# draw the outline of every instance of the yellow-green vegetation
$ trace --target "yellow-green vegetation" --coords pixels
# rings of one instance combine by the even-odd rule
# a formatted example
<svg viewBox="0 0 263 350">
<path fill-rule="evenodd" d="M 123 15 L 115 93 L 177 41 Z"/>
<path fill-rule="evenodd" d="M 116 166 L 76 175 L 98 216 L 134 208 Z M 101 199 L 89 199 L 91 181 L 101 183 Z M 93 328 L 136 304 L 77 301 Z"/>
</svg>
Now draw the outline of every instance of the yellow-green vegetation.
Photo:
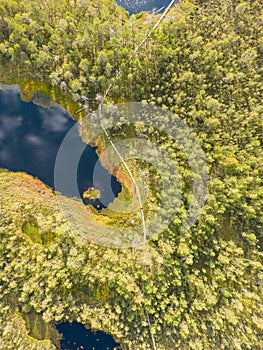
<svg viewBox="0 0 263 350">
<path fill-rule="evenodd" d="M 10 305 L 1 308 L 0 312 L 1 322 L 1 334 L 0 345 L 2 349 L 17 349 L 40 350 L 56 350 L 55 344 L 58 345 L 59 343 L 59 333 L 55 329 L 51 330 L 51 326 L 46 326 L 50 329 L 46 334 L 47 338 L 43 337 L 35 339 L 35 337 L 31 336 L 29 329 L 26 324 L 27 323 L 14 305 L 16 301 L 12 299 L 13 304 L 12 306 L 9 299 L 8 304 Z M 39 332 L 39 328 L 37 328 L 37 332 Z"/>
<path fill-rule="evenodd" d="M 81 119 L 84 115 L 83 111 L 77 112 L 80 110 L 81 104 L 73 99 L 72 95 L 71 95 L 66 91 L 62 91 L 57 87 L 52 85 L 46 81 L 41 80 L 37 79 L 33 76 L 29 76 L 25 78 L 26 73 L 23 74 L 23 76 L 16 76 L 14 72 L 10 71 L 10 65 L 0 65 L 0 83 L 4 82 L 7 84 L 19 84 L 21 90 L 20 91 L 21 99 L 26 102 L 32 101 L 33 103 L 38 104 L 45 108 L 47 108 L 54 105 L 55 102 L 60 104 L 62 106 L 77 119 Z M 43 100 L 44 96 L 51 98 Z"/>
<path fill-rule="evenodd" d="M 263 180 L 263 110 L 262 105 L 263 83 L 263 8 L 261 0 L 224 0 L 218 1 L 184 0 L 170 12 L 158 30 L 127 65 L 127 59 L 149 28 L 151 21 L 144 16 L 127 18 L 127 14 L 111 0 L 90 1 L 40 0 L 19 1 L 1 0 L 0 13 L 0 53 L 1 71 L 5 72 L 0 81 L 8 82 L 7 76 L 9 71 L 13 82 L 30 81 L 32 75 L 40 85 L 49 86 L 47 93 L 64 106 L 69 106 L 51 93 L 65 88 L 76 102 L 76 106 L 68 108 L 71 112 L 84 103 L 94 110 L 97 105 L 96 95 L 104 92 L 110 82 L 114 82 L 115 86 L 106 102 L 143 101 L 168 109 L 187 123 L 196 134 L 206 154 L 210 176 L 208 197 L 200 218 L 190 230 L 183 232 L 180 228 L 188 208 L 192 177 L 186 157 L 170 139 L 157 134 L 145 134 L 173 154 L 179 164 L 183 185 L 182 206 L 168 228 L 156 238 L 140 248 L 119 249 L 100 246 L 116 239 L 118 243 L 129 244 L 129 238 L 116 234 L 118 223 L 130 224 L 125 216 L 106 213 L 94 214 L 79 201 L 56 196 L 39 181 L 25 174 L 15 174 L 4 171 L 0 173 L 0 347 L 4 349 L 53 349 L 50 342 L 30 339 L 22 319 L 17 313 L 18 306 L 25 305 L 41 315 L 44 322 L 50 323 L 66 319 L 74 319 L 93 329 L 101 329 L 120 338 L 124 349 L 143 350 L 151 348 L 151 339 L 145 311 L 149 314 L 158 349 L 235 350 L 262 350 L 262 286 Z M 127 184 L 122 196 L 131 198 L 131 187 L 123 169 L 119 166 L 115 171 L 119 180 Z M 151 195 L 155 201 L 159 190 L 151 181 L 152 173 L 145 167 Z M 111 131 L 111 135 L 120 140 L 133 131 L 124 128 Z M 24 98 L 29 98 L 39 86 L 22 87 Z M 101 136 L 95 141 L 100 152 L 104 150 L 105 137 Z M 44 233 L 52 234 L 52 238 L 43 243 L 39 236 Z M 120 65 L 124 73 L 115 78 L 114 73 Z M 130 162 L 129 166 L 136 170 L 140 163 Z M 103 164 L 112 171 L 106 159 L 102 159 Z M 143 136 L 144 130 L 137 131 L 136 135 Z"/>
<path fill-rule="evenodd" d="M 83 192 L 83 198 L 87 199 L 96 200 L 94 199 L 99 199 L 101 195 L 101 193 L 99 189 L 95 189 L 94 187 L 91 187 L 89 188 Z"/>
<path fill-rule="evenodd" d="M 105 168 L 117 178 L 122 185 L 122 189 L 117 198 L 105 208 L 99 212 L 95 209 L 91 207 L 89 209 L 99 220 L 113 226 L 130 227 L 141 224 L 141 217 L 138 213 L 139 204 L 137 194 L 132 181 L 126 169 L 118 157 L 113 151 L 109 142 L 101 130 L 94 126 L 91 122 L 90 118 L 83 118 L 79 132 L 84 142 L 96 146 L 100 161 Z M 139 159 L 134 158 L 125 160 L 137 183 L 142 199 L 144 212 L 146 219 L 152 217 L 154 211 L 158 204 L 158 174 L 156 169 L 152 169 L 146 161 Z M 123 140 L 126 145 L 128 143 L 124 140 L 134 138 L 134 142 L 130 144 L 127 153 L 132 152 L 140 145 L 136 144 L 136 137 L 142 137 L 136 130 L 134 126 L 129 126 L 125 125 L 121 128 L 119 127 L 110 131 L 112 137 L 116 143 Z M 112 164 L 117 164 L 116 168 Z M 144 187 L 147 183 L 147 188 Z"/>
<path fill-rule="evenodd" d="M 22 228 L 22 232 L 26 234 L 31 240 L 34 243 L 36 243 L 44 245 L 50 244 L 55 238 L 53 233 L 51 232 L 40 232 L 38 225 L 35 221 L 27 221 L 23 223 Z"/>
<path fill-rule="evenodd" d="M 61 336 L 57 330 L 55 329 L 54 325 L 51 325 L 43 321 L 42 316 L 31 310 L 32 311 L 26 310 L 26 311 L 22 309 L 22 316 L 25 321 L 27 330 L 29 330 L 29 336 L 37 340 L 52 340 L 53 343 L 58 347 Z"/>
</svg>

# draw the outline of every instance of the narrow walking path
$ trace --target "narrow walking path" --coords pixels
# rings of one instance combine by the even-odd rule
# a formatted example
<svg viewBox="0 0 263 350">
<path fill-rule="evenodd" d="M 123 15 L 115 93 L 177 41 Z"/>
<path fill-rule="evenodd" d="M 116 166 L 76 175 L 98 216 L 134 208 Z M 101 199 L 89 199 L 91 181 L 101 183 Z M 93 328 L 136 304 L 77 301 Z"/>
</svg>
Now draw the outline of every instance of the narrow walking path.
<svg viewBox="0 0 263 350">
<path fill-rule="evenodd" d="M 99 111 L 100 124 L 102 128 L 105 135 L 111 144 L 113 148 L 123 164 L 127 171 L 134 185 L 137 195 L 139 203 L 143 229 L 143 235 L 145 244 L 147 240 L 147 232 L 144 213 L 142 203 L 140 191 L 135 179 L 132 173 L 127 164 L 118 150 L 114 144 L 108 132 L 104 127 L 102 121 L 102 117 L 101 113 L 103 104 L 103 102 L 113 88 L 115 83 L 110 83 L 104 94 L 100 99 L 98 111 Z M 154 31 L 155 31 L 166 16 L 173 5 L 180 2 L 180 0 L 172 0 L 166 8 L 165 10 L 153 27 L 147 34 L 145 37 L 135 49 L 129 58 L 126 62 L 126 66 L 131 61 L 141 48 L 147 41 L 151 36 Z M 115 75 L 115 78 L 119 77 L 123 69 L 119 68 Z"/>
<path fill-rule="evenodd" d="M 128 173 L 134 185 L 137 195 L 139 203 L 140 209 L 140 213 L 142 221 L 143 233 L 144 243 L 148 242 L 147 241 L 147 232 L 144 212 L 141 197 L 140 190 L 134 177 L 128 165 L 125 161 L 115 145 L 108 132 L 103 125 L 102 112 L 103 102 L 114 87 L 114 83 L 111 82 L 105 92 L 103 96 L 99 96 L 98 101 L 99 99 L 99 104 L 98 109 L 100 124 L 103 131 L 108 140 L 124 166 Z M 153 27 L 148 32 L 145 37 L 135 49 L 131 55 L 126 62 L 127 65 L 135 56 L 151 36 L 154 31 L 155 31 L 166 16 L 173 5 L 180 3 L 180 0 L 172 0 L 166 8 L 165 10 Z M 157 350 L 154 334 L 151 331 L 151 324 L 149 315 L 147 311 L 145 310 L 146 315 L 152 342 L 153 348 L 155 350 Z M 116 78 L 120 76 L 123 70 L 120 67 L 116 72 L 114 76 Z M 83 108 L 76 112 L 78 113 L 86 108 Z"/>
<path fill-rule="evenodd" d="M 127 171 L 134 185 L 137 195 L 139 203 L 140 210 L 142 221 L 143 232 L 144 242 L 148 241 L 147 240 L 147 232 L 146 228 L 145 217 L 143 209 L 143 205 L 142 203 L 140 191 L 136 181 L 133 175 L 126 162 L 121 155 L 113 142 L 108 132 L 104 127 L 103 125 L 101 112 L 102 104 L 103 103 L 100 103 L 99 108 L 99 112 L 100 124 L 104 133 L 111 144 L 114 150 L 120 159 Z"/>
<path fill-rule="evenodd" d="M 127 171 L 135 187 L 139 203 L 142 222 L 144 242 L 146 243 L 147 239 L 147 232 L 144 213 L 142 203 L 140 191 L 136 181 L 132 173 L 127 164 L 118 150 L 114 144 L 107 130 L 104 128 L 102 120 L 102 110 L 103 102 L 115 85 L 111 82 L 103 96 L 100 100 L 98 111 L 99 111 L 100 124 L 105 135 L 111 144 L 114 150 L 120 159 Z M 147 41 L 151 36 L 154 31 L 156 30 L 167 14 L 172 6 L 176 3 L 180 3 L 180 0 L 172 0 L 165 10 L 162 15 L 153 27 L 147 34 L 141 42 L 136 48 L 126 63 L 127 65 L 131 61 L 141 48 Z M 151 324 L 149 314 L 145 309 L 145 313 L 147 317 L 147 321 L 149 328 L 150 333 L 153 347 L 154 350 L 157 350 L 154 334 L 151 331 Z M 119 77 L 122 73 L 122 69 L 120 68 L 115 74 L 115 78 Z"/>
</svg>

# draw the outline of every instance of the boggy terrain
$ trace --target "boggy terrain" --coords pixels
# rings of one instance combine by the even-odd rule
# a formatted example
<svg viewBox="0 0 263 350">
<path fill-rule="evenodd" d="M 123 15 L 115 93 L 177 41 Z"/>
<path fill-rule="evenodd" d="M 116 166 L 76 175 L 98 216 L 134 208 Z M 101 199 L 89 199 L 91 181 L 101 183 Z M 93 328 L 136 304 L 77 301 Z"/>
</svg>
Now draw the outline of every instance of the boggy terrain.
<svg viewBox="0 0 263 350">
<path fill-rule="evenodd" d="M 0 304 L 0 346 L 6 349 L 55 349 L 57 334 L 45 327 L 45 337 L 52 340 L 37 340 L 26 322 L 28 312 L 42 318 L 34 323 L 52 325 L 59 320 L 75 320 L 93 329 L 103 330 L 119 338 L 123 349 L 147 349 L 152 346 L 151 332 L 154 336 L 158 349 L 261 349 L 262 319 L 262 262 L 263 202 L 262 99 L 263 85 L 262 54 L 263 9 L 261 1 L 183 1 L 172 10 L 157 31 L 127 65 L 127 59 L 157 17 L 148 15 L 130 16 L 113 1 L 47 1 L 31 0 L 27 2 L 2 0 L 0 10 L 0 37 L 1 83 L 33 81 L 40 88 L 22 88 L 22 95 L 45 89 L 52 99 L 66 107 L 74 117 L 84 103 L 86 110 L 96 110 L 98 103 L 96 96 L 104 93 L 111 81 L 116 85 L 104 104 L 134 101 L 147 103 L 167 109 L 187 123 L 196 135 L 205 153 L 209 175 L 209 183 L 207 199 L 198 221 L 188 230 L 180 230 L 188 209 L 191 196 L 193 176 L 185 155 L 170 138 L 147 128 L 138 132 L 168 150 L 179 166 L 183 191 L 181 205 L 168 228 L 144 245 L 121 249 L 118 242 L 123 239 L 128 246 L 130 237 L 116 237 L 117 246 L 107 247 L 121 225 L 132 229 L 132 224 L 125 215 L 106 212 L 99 213 L 76 200 L 62 197 L 29 175 L 1 171 L 0 176 L 0 230 L 1 234 L 0 257 L 0 277 L 1 283 Z M 129 164 L 136 171 L 143 166 L 150 189 L 146 212 L 151 213 L 159 204 L 158 175 L 149 165 L 134 161 Z M 124 185 L 123 196 L 132 196 L 129 177 L 119 167 L 115 172 Z M 112 133 L 119 141 L 135 131 L 124 127 L 118 133 L 112 129 Z M 124 72 L 116 78 L 114 73 L 120 65 Z M 102 135 L 97 142 L 103 150 L 105 140 Z M 86 237 L 86 224 L 91 235 Z M 149 315 L 151 326 L 147 322 L 146 311 Z M 83 112 L 76 117 L 84 118 Z M 66 211 L 68 218 L 61 215 Z"/>
</svg>

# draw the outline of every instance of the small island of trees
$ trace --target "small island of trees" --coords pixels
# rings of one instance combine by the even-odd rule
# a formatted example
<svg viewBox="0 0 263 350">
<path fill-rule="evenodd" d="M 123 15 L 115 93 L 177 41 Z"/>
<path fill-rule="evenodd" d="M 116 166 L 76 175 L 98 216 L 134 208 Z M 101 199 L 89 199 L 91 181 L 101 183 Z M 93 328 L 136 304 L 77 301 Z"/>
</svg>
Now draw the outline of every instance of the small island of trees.
<svg viewBox="0 0 263 350">
<path fill-rule="evenodd" d="M 83 192 L 83 197 L 84 199 L 88 199 L 92 200 L 99 199 L 101 195 L 101 191 L 98 189 L 93 188 L 95 187 L 90 187 Z"/>
<path fill-rule="evenodd" d="M 13 350 L 54 350 L 59 347 L 55 324 L 63 320 L 74 320 L 93 330 L 102 330 L 117 337 L 123 350 L 143 350 L 152 348 L 152 334 L 155 339 L 158 350 L 262 350 L 263 298 L 262 282 L 263 192 L 263 103 L 263 11 L 262 0 L 184 0 L 174 7 L 158 29 L 127 64 L 135 48 L 159 17 L 148 14 L 130 16 L 112 0 L 32 0 L 26 1 L 0 0 L 0 82 L 21 84 L 21 96 L 29 101 L 34 92 L 45 93 L 69 110 L 75 118 L 83 119 L 84 113 L 76 113 L 85 106 L 85 111 L 95 111 L 99 105 L 96 96 L 103 94 L 111 82 L 115 86 L 105 101 L 105 105 L 131 101 L 142 102 L 167 109 L 186 123 L 195 134 L 206 155 L 209 174 L 209 185 L 207 199 L 198 221 L 187 231 L 180 230 L 189 206 L 193 176 L 185 155 L 169 137 L 139 125 L 134 128 L 117 128 L 111 131 L 111 136 L 120 141 L 128 133 L 155 140 L 158 145 L 169 152 L 177 163 L 182 181 L 182 204 L 169 226 L 158 236 L 148 241 L 143 247 L 122 249 L 95 244 L 80 236 L 81 226 L 75 227 L 61 215 L 57 198 L 75 215 L 79 215 L 91 233 L 96 236 L 100 222 L 113 231 L 121 223 L 137 223 L 138 216 L 128 217 L 107 208 L 99 213 L 86 209 L 76 200 L 56 195 L 40 181 L 27 174 L 16 173 L 2 169 L 0 175 L 0 348 Z M 144 169 L 149 196 L 143 207 L 148 215 L 158 204 L 158 174 L 149 166 L 133 160 L 129 164 L 137 176 L 140 168 Z M 125 170 L 120 168 L 116 176 L 123 186 L 121 196 L 131 198 L 131 184 Z M 107 140 L 101 134 L 96 141 L 99 150 L 103 150 Z M 170 176 L 171 192 L 176 191 L 176 178 Z M 103 165 L 112 171 L 111 164 L 104 158 Z M 98 190 L 86 194 L 98 198 Z M 114 75 L 120 66 L 123 74 Z M 99 234 L 108 235 L 107 229 Z"/>
</svg>

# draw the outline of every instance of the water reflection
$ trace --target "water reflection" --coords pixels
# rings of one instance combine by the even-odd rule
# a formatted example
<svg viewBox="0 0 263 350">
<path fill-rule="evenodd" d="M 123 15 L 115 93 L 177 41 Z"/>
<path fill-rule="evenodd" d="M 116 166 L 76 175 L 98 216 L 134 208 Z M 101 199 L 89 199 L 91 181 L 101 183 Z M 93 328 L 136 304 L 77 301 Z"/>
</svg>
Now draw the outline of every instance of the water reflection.
<svg viewBox="0 0 263 350">
<path fill-rule="evenodd" d="M 169 4 L 171 0 L 116 0 L 116 1 L 120 7 L 121 6 L 127 10 L 130 14 L 139 13 L 145 11 L 149 12 L 150 11 L 154 11 L 156 12 L 160 10 L 163 11 L 168 4 Z"/>
<path fill-rule="evenodd" d="M 63 139 L 76 123 L 76 122 L 64 108 L 57 104 L 48 108 L 44 108 L 31 102 L 25 102 L 21 100 L 18 86 L 11 89 L 0 90 L 0 167 L 6 168 L 12 171 L 22 171 L 37 177 L 49 186 L 54 187 L 54 167 L 58 150 Z M 74 193 L 71 192 L 71 188 L 64 187 L 59 190 L 66 196 L 71 197 L 75 196 L 80 197 L 86 188 L 95 185 L 101 190 L 101 201 L 106 205 L 113 201 L 114 197 L 121 191 L 121 184 L 111 175 L 112 191 L 104 190 L 104 180 L 109 176 L 107 170 L 99 164 L 99 178 L 96 179 L 96 184 L 93 184 L 93 170 L 98 160 L 95 148 L 83 144 L 76 127 L 75 132 L 72 136 L 74 140 L 69 156 L 74 156 L 75 148 L 79 145 L 84 146 L 85 150 L 81 158 L 78 166 L 77 175 L 78 185 Z M 103 207 L 98 199 L 96 202 L 85 202 Z"/>
<path fill-rule="evenodd" d="M 113 337 L 105 333 L 100 331 L 95 333 L 90 330 L 86 329 L 83 325 L 75 321 L 71 323 L 69 322 L 63 322 L 58 324 L 57 327 L 58 331 L 63 334 L 63 337 L 60 344 L 62 350 L 108 350 L 121 349 L 119 345 L 114 341 Z"/>
</svg>

